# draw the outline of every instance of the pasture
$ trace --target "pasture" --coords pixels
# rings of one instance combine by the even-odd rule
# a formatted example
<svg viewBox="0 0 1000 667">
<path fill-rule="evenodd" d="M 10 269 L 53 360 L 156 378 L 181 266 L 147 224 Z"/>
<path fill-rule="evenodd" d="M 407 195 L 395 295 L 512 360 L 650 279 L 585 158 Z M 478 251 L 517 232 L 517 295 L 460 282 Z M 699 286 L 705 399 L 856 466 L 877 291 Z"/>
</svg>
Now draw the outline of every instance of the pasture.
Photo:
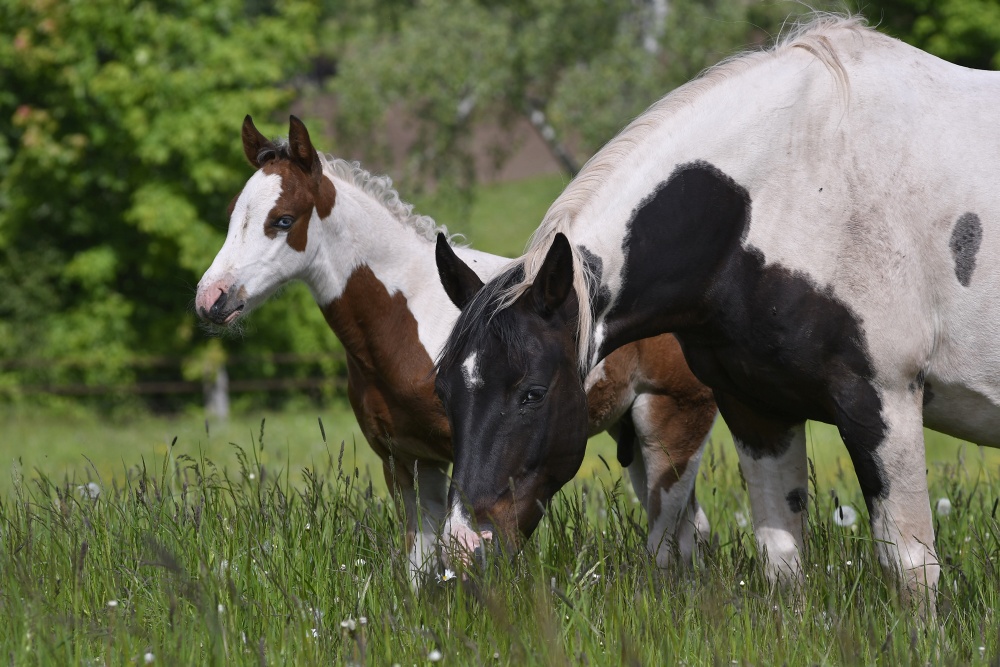
<svg viewBox="0 0 1000 667">
<path fill-rule="evenodd" d="M 228 423 L 206 422 L 199 411 L 168 417 L 144 415 L 97 417 L 84 410 L 5 406 L 0 458 L 0 618 L 0 653 L 14 664 L 429 664 L 714 664 L 995 663 L 1000 649 L 1000 525 L 997 518 L 1000 453 L 927 433 L 931 501 L 946 498 L 934 520 L 944 571 L 939 597 L 938 629 L 928 629 L 897 603 L 881 577 L 857 481 L 836 432 L 826 425 L 809 424 L 811 471 L 806 587 L 800 597 L 767 587 L 750 528 L 748 500 L 727 428 L 718 422 L 698 478 L 698 495 L 711 523 L 712 536 L 696 569 L 659 572 L 645 550 L 645 518 L 622 475 L 609 436 L 594 437 L 576 481 L 559 494 L 523 554 L 510 563 L 493 561 L 483 573 L 431 582 L 417 595 L 409 587 L 396 515 L 386 493 L 379 460 L 366 445 L 346 403 L 268 413 L 254 410 L 233 416 Z M 506 254 L 518 253 L 529 230 L 506 227 L 514 220 L 532 224 L 565 184 L 560 177 L 489 188 L 463 231 L 474 245 Z M 857 522 L 842 527 L 833 519 L 838 503 L 857 509 Z"/>
<path fill-rule="evenodd" d="M 698 493 L 712 526 L 712 539 L 696 569 L 658 572 L 644 548 L 645 518 L 620 474 L 610 442 L 597 438 L 576 482 L 559 494 L 525 552 L 511 563 L 493 561 L 484 574 L 429 583 L 418 595 L 410 592 L 395 514 L 366 444 L 340 440 L 351 429 L 347 416 L 324 418 L 325 439 L 315 415 L 277 414 L 263 424 L 248 417 L 234 419 L 228 429 L 198 433 L 194 417 L 91 431 L 113 443 L 135 436 L 132 447 L 111 453 L 95 447 L 69 477 L 46 476 L 44 460 L 36 468 L 8 463 L 0 510 L 0 591 L 0 647 L 13 664 L 381 664 L 582 664 L 795 664 L 912 663 L 993 664 L 998 652 L 1000 536 L 997 508 L 1000 462 L 994 451 L 932 439 L 931 498 L 948 498 L 934 518 L 944 566 L 939 602 L 940 631 L 927 629 L 895 601 L 878 568 L 859 491 L 839 443 L 827 427 L 812 425 L 810 455 L 816 463 L 810 486 L 807 582 L 802 598 L 768 589 L 752 539 L 745 491 L 725 425 L 718 425 L 698 478 Z M 51 418 L 32 429 L 65 440 L 89 441 L 82 421 L 61 424 Z M 842 527 L 833 520 L 837 502 L 857 509 L 857 523 Z M 139 439 L 171 428 L 183 435 L 173 444 Z M 22 460 L 41 450 L 40 440 L 28 440 Z M 98 473 L 109 458 L 117 458 L 117 473 Z"/>
</svg>

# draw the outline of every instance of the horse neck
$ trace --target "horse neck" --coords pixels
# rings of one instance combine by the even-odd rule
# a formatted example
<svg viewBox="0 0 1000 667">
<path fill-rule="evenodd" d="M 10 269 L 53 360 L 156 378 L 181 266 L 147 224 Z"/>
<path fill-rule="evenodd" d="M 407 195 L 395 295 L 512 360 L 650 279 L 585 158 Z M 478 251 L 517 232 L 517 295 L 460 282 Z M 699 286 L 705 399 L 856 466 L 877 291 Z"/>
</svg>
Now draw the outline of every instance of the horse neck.
<svg viewBox="0 0 1000 667">
<path fill-rule="evenodd" d="M 424 357 L 418 348 L 423 347 L 427 358 L 433 358 L 443 341 L 442 324 L 449 327 L 458 314 L 439 283 L 434 256 L 434 244 L 408 222 L 401 221 L 375 198 L 354 185 L 336 178 L 337 199 L 330 217 L 322 221 L 316 239 L 316 253 L 306 280 L 331 327 L 349 354 L 366 369 L 376 372 L 385 365 L 398 366 L 400 353 Z M 430 368 L 420 370 L 426 375 Z"/>
<path fill-rule="evenodd" d="M 570 194 L 581 201 L 568 217 L 567 235 L 575 247 L 584 249 L 600 261 L 601 287 L 590 328 L 592 364 L 605 352 L 631 341 L 691 326 L 701 317 L 699 298 L 711 277 L 714 258 L 705 253 L 704 261 L 675 272 L 669 270 L 676 260 L 668 252 L 683 243 L 688 250 L 695 245 L 691 231 L 701 229 L 702 220 L 687 220 L 691 227 L 681 230 L 675 202 L 657 201 L 657 196 L 676 175 L 693 165 L 706 165 L 750 193 L 782 181 L 789 162 L 786 158 L 788 128 L 802 122 L 803 105 L 789 104 L 788 87 L 774 80 L 791 69 L 775 72 L 776 61 L 745 70 L 728 83 L 724 81 L 699 92 L 689 103 L 677 106 L 637 141 L 624 143 L 627 153 L 619 146 L 603 155 L 605 167 L 583 172 L 580 192 Z M 629 285 L 628 275 L 636 275 L 636 258 L 643 247 L 661 248 L 655 279 Z M 740 243 L 745 221 L 734 214 L 718 231 L 724 238 L 717 250 L 726 251 L 726 244 Z M 827 84 L 822 92 L 830 98 L 831 117 L 835 124 L 840 109 L 835 79 L 817 63 L 818 80 Z M 659 205 L 657 224 L 642 229 L 636 224 L 643 211 L 654 216 Z M 749 91 L 776 89 L 776 95 L 753 94 Z M 688 202 L 705 198 L 688 191 Z"/>
</svg>

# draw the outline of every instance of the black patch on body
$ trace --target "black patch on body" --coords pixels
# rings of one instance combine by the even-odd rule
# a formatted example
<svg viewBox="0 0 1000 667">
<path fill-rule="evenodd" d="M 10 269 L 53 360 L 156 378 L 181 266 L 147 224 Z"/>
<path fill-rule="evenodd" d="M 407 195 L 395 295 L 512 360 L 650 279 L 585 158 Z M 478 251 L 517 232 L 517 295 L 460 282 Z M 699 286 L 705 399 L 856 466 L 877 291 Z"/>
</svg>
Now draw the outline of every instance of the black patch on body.
<svg viewBox="0 0 1000 667">
<path fill-rule="evenodd" d="M 815 284 L 809 276 L 774 264 L 766 266 L 760 250 L 743 244 L 751 219 L 750 193 L 708 162 L 683 164 L 635 209 L 623 246 L 628 268 L 618 298 L 605 319 L 607 334 L 600 351 L 602 356 L 628 342 L 668 331 L 675 332 L 693 373 L 714 391 L 721 413 L 740 443 L 752 456 L 779 456 L 788 446 L 792 429 L 808 418 L 836 424 L 851 454 L 866 500 L 885 496 L 889 487 L 877 451 L 887 432 L 880 398 L 872 383 L 874 370 L 869 358 L 861 319 L 828 288 Z"/>
<path fill-rule="evenodd" d="M 949 245 L 955 264 L 955 275 L 959 282 L 965 287 L 969 286 L 975 268 L 976 258 L 982 239 L 982 227 L 978 215 L 968 212 L 959 217 L 954 227 L 950 238 Z"/>
<path fill-rule="evenodd" d="M 788 504 L 790 511 L 795 514 L 801 513 L 807 508 L 808 496 L 806 489 L 801 487 L 797 487 L 791 491 L 786 496 L 786 501 Z"/>
<path fill-rule="evenodd" d="M 590 291 L 591 297 L 591 305 L 593 312 L 598 314 L 603 312 L 609 303 L 611 298 L 610 289 L 602 282 L 603 274 L 603 260 L 584 246 L 580 245 L 577 249 L 593 280 Z"/>
<path fill-rule="evenodd" d="M 617 459 L 620 465 L 625 469 L 634 462 L 635 447 L 637 436 L 633 420 L 631 414 L 631 409 L 620 418 L 617 424 L 616 433 L 612 434 L 616 442 L 617 448 Z"/>
</svg>

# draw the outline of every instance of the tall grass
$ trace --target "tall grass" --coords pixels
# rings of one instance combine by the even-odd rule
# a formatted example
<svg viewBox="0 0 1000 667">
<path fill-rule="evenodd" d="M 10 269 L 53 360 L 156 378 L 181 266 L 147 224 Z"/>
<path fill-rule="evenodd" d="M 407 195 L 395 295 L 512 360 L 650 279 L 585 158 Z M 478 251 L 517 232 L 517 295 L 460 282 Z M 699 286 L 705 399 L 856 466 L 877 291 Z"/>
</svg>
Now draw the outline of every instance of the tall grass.
<svg viewBox="0 0 1000 667">
<path fill-rule="evenodd" d="M 805 585 L 801 592 L 772 590 L 765 580 L 749 529 L 740 526 L 738 512 L 747 504 L 738 468 L 728 451 L 713 444 L 705 457 L 698 490 L 714 530 L 697 567 L 658 571 L 644 547 L 645 518 L 627 485 L 594 481 L 581 482 L 558 495 L 525 552 L 511 561 L 494 558 L 466 580 L 429 581 L 415 594 L 409 584 L 395 510 L 356 469 L 345 468 L 340 444 L 327 449 L 322 465 L 303 471 L 302 483 L 260 462 L 264 427 L 242 448 L 234 447 L 239 466 L 228 472 L 204 456 L 168 455 L 155 470 L 138 462 L 120 483 L 60 484 L 42 475 L 18 480 L 0 503 L 0 654 L 12 664 L 370 664 L 424 664 L 438 657 L 446 664 L 843 664 L 986 663 L 997 660 L 1000 601 L 1000 525 L 997 518 L 997 489 L 959 467 L 938 476 L 934 496 L 948 496 L 952 512 L 936 517 L 938 548 L 944 563 L 936 622 L 927 625 L 898 601 L 881 576 L 864 518 L 852 529 L 831 522 L 837 503 L 860 505 L 858 497 L 835 497 L 812 480 Z"/>
</svg>

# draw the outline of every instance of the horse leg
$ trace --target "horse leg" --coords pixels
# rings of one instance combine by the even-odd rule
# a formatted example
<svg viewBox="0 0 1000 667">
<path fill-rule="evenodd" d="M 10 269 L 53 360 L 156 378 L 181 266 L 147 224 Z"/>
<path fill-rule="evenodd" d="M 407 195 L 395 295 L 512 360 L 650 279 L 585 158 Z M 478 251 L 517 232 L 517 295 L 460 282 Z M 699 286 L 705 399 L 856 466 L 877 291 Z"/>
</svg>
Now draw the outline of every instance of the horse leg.
<svg viewBox="0 0 1000 667">
<path fill-rule="evenodd" d="M 852 459 L 868 509 L 879 560 L 887 574 L 901 583 L 901 593 L 922 611 L 933 615 L 935 594 L 940 568 L 934 546 L 934 532 L 927 485 L 922 412 L 922 388 L 885 391 L 881 396 L 881 410 L 877 413 L 855 400 L 838 414 L 838 427 Z M 850 397 L 863 396 L 862 392 L 852 390 L 843 394 Z"/>
<path fill-rule="evenodd" d="M 686 409 L 670 396 L 655 394 L 643 394 L 638 397 L 632 407 L 632 418 L 635 426 L 636 446 L 640 455 L 629 469 L 635 488 L 645 490 L 643 504 L 647 512 L 649 528 L 647 544 L 659 567 L 666 568 L 676 556 L 683 565 L 690 565 L 697 555 L 698 541 L 707 539 L 709 532 L 708 520 L 695 495 L 695 485 L 703 447 L 715 418 L 714 406 Z"/>
<path fill-rule="evenodd" d="M 717 392 L 716 397 L 722 415 L 733 434 L 743 474 L 747 484 L 757 545 L 765 560 L 766 574 L 771 582 L 801 583 L 803 575 L 801 561 L 806 513 L 808 476 L 804 422 L 787 422 L 759 415 L 732 397 Z"/>
<path fill-rule="evenodd" d="M 392 469 L 385 465 L 386 478 L 389 486 L 397 496 L 397 508 L 402 510 L 404 524 L 409 576 L 412 585 L 417 588 L 421 577 L 430 574 L 437 561 L 437 551 L 438 539 L 445 510 L 448 484 L 446 468 L 439 463 L 419 460 L 406 462 L 397 460 Z"/>
</svg>

